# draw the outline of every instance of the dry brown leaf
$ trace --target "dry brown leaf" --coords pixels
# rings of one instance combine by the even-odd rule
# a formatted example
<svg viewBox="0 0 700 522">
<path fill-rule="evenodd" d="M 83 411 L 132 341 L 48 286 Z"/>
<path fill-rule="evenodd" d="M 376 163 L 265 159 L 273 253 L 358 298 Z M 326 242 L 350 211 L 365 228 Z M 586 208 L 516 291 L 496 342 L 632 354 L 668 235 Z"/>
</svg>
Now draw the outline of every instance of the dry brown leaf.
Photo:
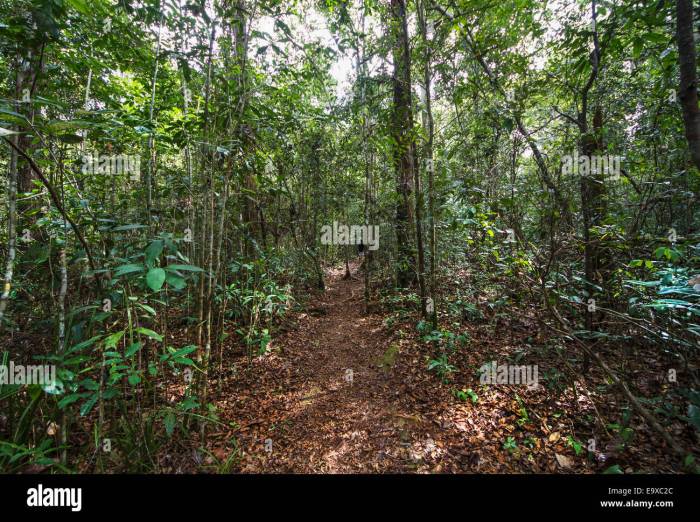
<svg viewBox="0 0 700 522">
<path fill-rule="evenodd" d="M 48 426 L 46 431 L 47 435 L 52 436 L 56 435 L 58 431 L 58 425 L 54 422 L 50 422 Z"/>
<path fill-rule="evenodd" d="M 556 453 L 558 454 L 555 454 L 556 459 L 560 466 L 565 469 L 568 468 L 572 467 L 573 463 L 572 459 L 563 455 Z"/>
</svg>

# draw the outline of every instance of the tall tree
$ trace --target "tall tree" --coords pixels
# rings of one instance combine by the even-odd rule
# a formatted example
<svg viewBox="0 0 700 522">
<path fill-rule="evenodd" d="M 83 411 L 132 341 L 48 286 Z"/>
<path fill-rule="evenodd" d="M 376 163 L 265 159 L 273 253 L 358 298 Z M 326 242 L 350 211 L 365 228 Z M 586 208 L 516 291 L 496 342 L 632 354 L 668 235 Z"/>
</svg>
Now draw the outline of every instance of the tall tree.
<svg viewBox="0 0 700 522">
<path fill-rule="evenodd" d="M 431 64 L 433 43 L 430 39 L 432 35 L 432 22 L 427 20 L 425 4 L 423 0 L 418 3 L 418 22 L 422 40 L 423 54 L 422 58 L 423 66 L 423 85 L 425 96 L 423 116 L 423 126 L 425 127 L 427 136 L 424 145 L 424 157 L 428 180 L 428 227 L 429 249 L 430 281 L 428 292 L 432 309 L 425 310 L 430 316 L 434 330 L 438 327 L 437 317 L 436 296 L 436 236 L 435 213 L 435 168 L 433 155 L 434 137 L 434 121 L 432 109 L 432 90 L 431 86 L 432 80 L 432 73 Z"/>
<path fill-rule="evenodd" d="M 681 102 L 686 139 L 689 147 L 692 160 L 695 166 L 700 170 L 700 110 L 698 106 L 698 96 L 696 52 L 693 28 L 693 0 L 676 0 L 676 37 L 679 55 L 680 71 L 679 97 Z"/>
<path fill-rule="evenodd" d="M 397 286 L 408 287 L 415 279 L 415 252 L 412 246 L 410 228 L 413 216 L 411 209 L 411 194 L 413 190 L 415 162 L 415 137 L 413 133 L 412 97 L 411 84 L 411 61 L 407 20 L 406 4 L 404 0 L 391 0 L 389 23 L 389 33 L 391 42 L 394 69 L 392 78 L 393 88 L 393 118 L 391 127 L 393 151 L 393 164 L 395 173 L 397 202 L 395 219 L 397 248 Z"/>
</svg>

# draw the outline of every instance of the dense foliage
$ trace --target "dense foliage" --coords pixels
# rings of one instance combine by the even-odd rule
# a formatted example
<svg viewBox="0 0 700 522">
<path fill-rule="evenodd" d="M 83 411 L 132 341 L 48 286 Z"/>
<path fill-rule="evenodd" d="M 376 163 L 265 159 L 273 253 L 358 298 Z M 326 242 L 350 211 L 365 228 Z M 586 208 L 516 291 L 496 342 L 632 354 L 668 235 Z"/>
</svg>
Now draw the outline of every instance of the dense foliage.
<svg viewBox="0 0 700 522">
<path fill-rule="evenodd" d="M 0 149 L 3 294 L 0 298 L 0 353 L 5 363 L 55 364 L 58 378 L 46 385 L 0 384 L 0 470 L 157 471 L 157 451 L 177 438 L 196 444 L 222 420 L 211 398 L 238 348 L 250 359 L 264 355 L 289 316 L 308 306 L 307 297 L 325 287 L 325 268 L 356 258 L 358 246 L 322 242 L 321 228 L 334 222 L 378 227 L 379 249 L 362 251 L 366 310 L 410 300 L 422 338 L 435 351 L 426 368 L 449 380 L 455 351 L 475 349 L 453 320 L 478 321 L 484 313 L 533 314 L 562 355 L 561 372 L 574 365 L 579 376 L 600 365 L 631 411 L 663 429 L 665 443 L 684 466 L 693 466 L 693 450 L 663 428 L 680 421 L 695 444 L 700 423 L 697 356 L 700 327 L 700 266 L 699 165 L 695 164 L 697 92 L 682 27 L 697 28 L 697 12 L 681 10 L 686 2 L 621 0 L 543 2 L 532 0 L 381 1 L 171 0 L 0 0 Z M 657 387 L 640 386 L 633 360 L 660 360 Z M 458 391 L 463 402 L 476 392 Z"/>
</svg>

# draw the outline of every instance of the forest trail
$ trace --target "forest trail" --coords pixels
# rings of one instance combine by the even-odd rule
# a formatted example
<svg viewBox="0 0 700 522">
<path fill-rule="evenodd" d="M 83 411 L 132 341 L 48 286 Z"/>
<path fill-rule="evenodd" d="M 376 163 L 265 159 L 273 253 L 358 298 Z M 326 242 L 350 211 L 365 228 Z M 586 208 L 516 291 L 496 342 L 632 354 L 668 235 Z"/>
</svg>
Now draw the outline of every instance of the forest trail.
<svg viewBox="0 0 700 522">
<path fill-rule="evenodd" d="M 253 395 L 242 398 L 244 410 L 261 408 L 262 417 L 241 423 L 241 438 L 245 449 L 241 472 L 338 473 L 407 470 L 416 466 L 403 458 L 407 446 L 405 425 L 412 422 L 412 415 L 403 413 L 397 399 L 399 391 L 391 382 L 390 369 L 393 351 L 380 315 L 364 314 L 362 274 L 352 265 L 353 278 L 343 280 L 344 270 L 340 268 L 330 271 L 326 292 L 319 297 L 320 301 L 309 303 L 310 313 L 301 314 L 297 328 L 273 342 L 271 353 L 255 360 L 249 379 L 259 383 L 270 379 L 277 381 L 270 396 Z"/>
<path fill-rule="evenodd" d="M 527 471 L 534 472 L 561 472 L 554 453 L 563 450 L 548 442 L 536 444 L 534 460 L 504 452 L 502 442 L 517 429 L 520 406 L 515 399 L 517 391 L 504 387 L 479 396 L 478 403 L 458 401 L 451 395 L 452 389 L 425 368 L 431 350 L 397 327 L 386 327 L 383 312 L 364 314 L 362 274 L 354 262 L 351 280 L 343 279 L 344 267 L 328 270 L 326 291 L 307 303 L 306 312 L 299 315 L 292 329 L 274 338 L 267 353 L 248 362 L 242 355 L 224 375 L 215 405 L 222 421 L 236 426 L 236 430 L 207 434 L 207 449 L 221 464 L 232 456 L 232 437 L 239 451 L 233 466 L 223 470 L 250 473 L 443 473 Z M 496 346 L 500 349 L 509 342 L 506 338 L 495 338 L 492 334 L 479 340 L 479 349 L 464 351 L 464 363 L 472 366 Z M 547 395 L 540 392 L 526 392 L 541 407 Z M 548 428 L 530 426 L 545 441 L 551 432 Z M 465 372 L 461 386 L 477 386 Z M 513 332 L 501 330 L 506 336 Z"/>
<path fill-rule="evenodd" d="M 328 270 L 326 291 L 307 303 L 306 312 L 299 315 L 290 330 L 274 338 L 267 353 L 249 362 L 243 355 L 224 373 L 215 403 L 220 420 L 236 429 L 207 433 L 207 450 L 217 458 L 219 467 L 236 453 L 235 463 L 222 472 L 265 473 L 444 473 L 524 471 L 558 472 L 553 447 L 537 446 L 537 459 L 514 458 L 501 449 L 506 436 L 515 429 L 519 407 L 514 398 L 516 392 L 503 389 L 480 396 L 477 404 L 455 400 L 451 389 L 425 368 L 431 350 L 399 328 L 384 325 L 385 312 L 364 314 L 362 274 L 354 262 L 351 280 L 343 279 L 344 267 Z M 490 343 L 501 345 L 503 339 L 483 339 L 478 350 L 464 352 L 465 362 L 479 360 Z M 532 391 L 532 399 L 543 400 L 543 394 Z M 461 386 L 472 380 L 466 373 Z M 232 454 L 232 438 L 238 450 Z"/>
<path fill-rule="evenodd" d="M 474 369 L 489 360 L 508 360 L 518 348 L 517 337 L 533 335 L 533 325 L 509 318 L 507 325 L 494 322 L 472 327 L 469 347 L 454 353 L 452 359 L 459 369 L 446 384 L 425 366 L 434 354 L 428 344 L 420 341 L 410 323 L 387 327 L 385 310 L 364 314 L 362 275 L 356 263 L 351 265 L 352 279 L 344 280 L 344 267 L 328 270 L 326 291 L 307 301 L 305 311 L 295 316 L 290 329 L 275 336 L 266 353 L 248 360 L 244 355 L 229 357 L 213 401 L 221 421 L 232 428 L 207 432 L 206 444 L 209 456 L 204 470 L 218 472 L 266 473 L 478 473 L 530 472 L 541 473 L 591 472 L 597 466 L 585 459 L 578 459 L 566 434 L 587 428 L 595 413 L 590 398 L 596 396 L 601 406 L 607 399 L 580 385 L 579 394 L 553 395 L 541 385 L 532 390 L 515 385 L 480 387 Z M 454 390 L 473 391 L 479 392 L 457 401 Z M 538 358 L 543 376 L 552 363 L 542 357 Z M 652 456 L 654 469 L 659 469 L 659 458 Z M 639 440 L 650 435 L 638 429 Z M 618 450 L 605 451 L 614 458 Z M 503 446 L 510 439 L 512 448 Z"/>
</svg>

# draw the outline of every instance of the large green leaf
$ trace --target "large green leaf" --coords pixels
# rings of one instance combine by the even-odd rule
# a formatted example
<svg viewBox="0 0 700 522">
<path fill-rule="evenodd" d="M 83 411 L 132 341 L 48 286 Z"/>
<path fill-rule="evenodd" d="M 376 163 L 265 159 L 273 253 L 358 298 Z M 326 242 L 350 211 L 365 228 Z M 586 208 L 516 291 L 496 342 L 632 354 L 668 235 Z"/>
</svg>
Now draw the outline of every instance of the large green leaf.
<svg viewBox="0 0 700 522">
<path fill-rule="evenodd" d="M 176 274 L 170 273 L 166 273 L 166 280 L 169 286 L 176 290 L 180 290 L 186 287 L 186 282 L 184 278 Z"/>
<path fill-rule="evenodd" d="M 158 341 L 162 341 L 163 340 L 162 336 L 152 330 L 149 329 L 144 327 L 140 327 L 135 329 L 136 332 L 145 335 L 150 338 L 154 339 Z"/>
<path fill-rule="evenodd" d="M 161 240 L 155 240 L 149 244 L 145 251 L 146 257 L 146 261 L 149 265 L 156 261 L 161 254 L 163 250 L 164 246 L 164 242 Z"/>
<path fill-rule="evenodd" d="M 148 271 L 146 278 L 147 285 L 154 291 L 159 291 L 162 287 L 165 281 L 166 277 L 165 271 L 161 268 L 153 268 Z"/>
<path fill-rule="evenodd" d="M 116 268 L 114 276 L 117 277 L 131 273 L 137 272 L 141 272 L 146 268 L 142 265 L 138 264 L 125 264 L 127 265 L 122 265 Z"/>
</svg>

